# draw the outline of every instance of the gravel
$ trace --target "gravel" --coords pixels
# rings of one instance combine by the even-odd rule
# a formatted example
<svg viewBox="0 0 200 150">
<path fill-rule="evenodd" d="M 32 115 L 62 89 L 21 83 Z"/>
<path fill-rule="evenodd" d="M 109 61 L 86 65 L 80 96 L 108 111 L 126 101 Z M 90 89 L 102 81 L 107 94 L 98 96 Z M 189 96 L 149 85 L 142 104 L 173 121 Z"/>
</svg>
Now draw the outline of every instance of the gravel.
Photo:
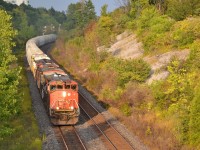
<svg viewBox="0 0 200 150">
<path fill-rule="evenodd" d="M 42 149 L 47 150 L 60 150 L 60 148 L 55 136 L 54 132 L 51 126 L 51 124 L 49 120 L 49 118 L 43 104 L 43 102 L 41 98 L 35 82 L 32 74 L 29 67 L 26 59 L 25 58 L 25 62 L 27 70 L 27 75 L 29 83 L 30 93 L 32 100 L 32 107 L 35 114 L 35 116 L 37 120 L 40 131 L 41 136 L 44 136 L 45 138 L 43 142 Z"/>
<path fill-rule="evenodd" d="M 77 126 L 76 124 L 76 128 L 80 136 L 88 150 L 97 150 L 101 149 L 106 150 L 106 148 L 98 136 L 98 134 L 94 131 L 93 127 L 94 126 L 89 123 L 80 115 L 79 122 Z"/>
</svg>

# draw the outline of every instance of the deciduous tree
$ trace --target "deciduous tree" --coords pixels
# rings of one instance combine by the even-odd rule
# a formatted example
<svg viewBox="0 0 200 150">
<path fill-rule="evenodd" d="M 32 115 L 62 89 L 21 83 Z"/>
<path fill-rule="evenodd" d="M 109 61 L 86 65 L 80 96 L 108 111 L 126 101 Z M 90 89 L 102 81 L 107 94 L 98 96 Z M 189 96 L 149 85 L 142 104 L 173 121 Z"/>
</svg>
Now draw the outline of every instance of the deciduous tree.
<svg viewBox="0 0 200 150">
<path fill-rule="evenodd" d="M 0 119 L 1 121 L 5 121 L 18 113 L 20 101 L 19 94 L 18 86 L 20 77 L 19 74 L 21 69 L 15 64 L 16 58 L 12 53 L 12 49 L 15 44 L 14 44 L 12 40 L 16 34 L 16 32 L 13 28 L 11 22 L 11 16 L 9 15 L 4 11 L 0 9 L 0 27 L 1 25 L 0 34 L 0 84 Z M 0 128 L 3 128 L 1 123 L 0 127 L 1 126 Z M 1 131 L 0 133 L 0 137 L 2 135 Z"/>
</svg>

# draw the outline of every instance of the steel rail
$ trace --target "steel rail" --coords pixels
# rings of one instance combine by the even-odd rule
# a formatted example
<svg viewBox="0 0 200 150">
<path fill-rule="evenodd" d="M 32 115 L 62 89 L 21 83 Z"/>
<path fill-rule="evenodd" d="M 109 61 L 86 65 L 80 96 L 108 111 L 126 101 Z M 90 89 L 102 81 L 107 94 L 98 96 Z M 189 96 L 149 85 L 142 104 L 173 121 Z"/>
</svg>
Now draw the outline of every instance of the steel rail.
<svg viewBox="0 0 200 150">
<path fill-rule="evenodd" d="M 78 138 L 84 149 L 84 150 L 88 150 L 87 149 L 81 139 L 79 135 L 78 134 L 77 130 L 76 129 L 74 125 L 73 127 L 75 132 L 77 137 L 78 137 Z"/>
<path fill-rule="evenodd" d="M 106 123 L 118 134 L 121 138 L 125 140 L 128 145 L 133 149 L 136 149 L 127 141 L 128 140 L 124 138 L 119 132 L 120 131 L 118 131 L 110 124 L 111 123 L 106 120 L 108 119 L 105 119 L 105 117 L 92 105 L 83 94 L 79 92 L 79 93 L 87 102 L 94 110 L 104 118 Z"/>
<path fill-rule="evenodd" d="M 65 140 L 64 137 L 63 133 L 60 127 L 58 127 L 61 134 L 61 137 L 66 149 L 66 150 L 70 150 L 69 149 Z"/>
<path fill-rule="evenodd" d="M 79 104 L 79 106 L 90 119 L 90 121 L 91 119 L 97 128 L 101 133 L 109 142 L 116 150 L 117 148 L 116 147 L 112 142 L 102 130 L 101 130 L 92 117 L 90 117 L 90 116 L 83 107 Z"/>
<path fill-rule="evenodd" d="M 65 137 L 63 130 L 64 130 L 66 126 L 61 126 L 60 125 L 59 130 L 61 134 L 62 139 L 65 146 L 66 150 L 70 150 L 71 149 L 69 144 L 69 140 L 68 143 L 68 145 L 66 140 Z M 69 126 L 67 127 L 72 127 L 73 133 L 76 133 L 74 134 L 79 141 L 81 146 L 80 147 L 81 149 L 86 150 L 87 150 L 87 149 L 83 142 L 78 134 L 78 132 L 76 130 L 75 126 Z M 81 147 L 82 145 L 82 149 Z M 64 129 L 61 129 L 62 128 Z"/>
</svg>

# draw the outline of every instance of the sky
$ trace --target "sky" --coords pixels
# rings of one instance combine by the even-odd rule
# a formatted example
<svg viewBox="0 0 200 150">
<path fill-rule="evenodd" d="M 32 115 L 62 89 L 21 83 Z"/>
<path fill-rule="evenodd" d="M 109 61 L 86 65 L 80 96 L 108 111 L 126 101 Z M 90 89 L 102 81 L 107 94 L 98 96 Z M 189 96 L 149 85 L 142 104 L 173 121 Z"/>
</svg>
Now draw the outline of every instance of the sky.
<svg viewBox="0 0 200 150">
<path fill-rule="evenodd" d="M 43 7 L 48 9 L 52 7 L 56 10 L 59 11 L 64 11 L 66 12 L 68 5 L 72 3 L 76 3 L 80 1 L 81 0 L 29 0 L 29 3 L 32 7 L 36 8 L 41 7 Z M 108 12 L 110 12 L 119 7 L 120 6 L 117 2 L 117 0 L 92 0 L 93 3 L 95 7 L 95 8 L 96 13 L 99 17 L 101 8 L 104 4 L 108 4 Z"/>
</svg>

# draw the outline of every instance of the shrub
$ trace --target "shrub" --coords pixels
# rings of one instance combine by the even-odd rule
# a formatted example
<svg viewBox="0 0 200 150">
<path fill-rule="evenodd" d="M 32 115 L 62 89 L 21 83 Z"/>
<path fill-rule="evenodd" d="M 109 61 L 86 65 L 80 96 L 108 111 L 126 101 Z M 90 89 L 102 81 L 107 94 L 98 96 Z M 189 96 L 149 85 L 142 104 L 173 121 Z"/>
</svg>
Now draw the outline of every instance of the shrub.
<svg viewBox="0 0 200 150">
<path fill-rule="evenodd" d="M 120 87 L 124 87 L 128 82 L 133 81 L 140 82 L 144 82 L 147 78 L 148 77 L 150 72 L 150 68 L 148 64 L 142 60 L 141 59 L 129 60 L 122 60 L 118 58 L 110 58 L 109 60 L 105 62 L 104 67 L 108 69 L 112 69 L 116 71 L 118 74 L 118 84 Z"/>
<path fill-rule="evenodd" d="M 137 23 L 137 32 L 143 43 L 146 52 L 150 52 L 154 50 L 158 50 L 160 47 L 164 47 L 166 42 L 167 44 L 168 42 L 168 38 L 166 38 L 167 33 L 170 29 L 174 22 L 173 20 L 169 18 L 165 15 L 160 15 L 158 11 L 153 7 L 151 7 L 143 10 L 141 16 L 138 18 Z"/>
<path fill-rule="evenodd" d="M 172 38 L 174 46 L 182 48 L 183 47 L 189 47 L 189 44 L 192 44 L 196 38 L 200 37 L 200 18 L 198 17 L 196 18 L 188 18 L 182 21 L 180 21 L 174 24 L 174 26 L 172 28 Z"/>
<path fill-rule="evenodd" d="M 195 41 L 194 42 L 191 46 L 191 50 L 189 58 L 188 63 L 189 68 L 198 69 L 200 68 L 200 62 L 199 64 L 200 56 L 200 40 L 198 39 Z"/>
<path fill-rule="evenodd" d="M 112 31 L 113 25 L 114 27 L 114 22 L 112 18 L 108 16 L 101 16 L 101 17 L 98 22 L 98 26 L 97 31 L 100 44 L 100 45 L 104 45 L 108 46 L 111 40 Z"/>
<path fill-rule="evenodd" d="M 130 116 L 132 112 L 131 106 L 129 104 L 125 103 L 121 105 L 120 108 L 121 112 L 126 116 Z"/>
</svg>

